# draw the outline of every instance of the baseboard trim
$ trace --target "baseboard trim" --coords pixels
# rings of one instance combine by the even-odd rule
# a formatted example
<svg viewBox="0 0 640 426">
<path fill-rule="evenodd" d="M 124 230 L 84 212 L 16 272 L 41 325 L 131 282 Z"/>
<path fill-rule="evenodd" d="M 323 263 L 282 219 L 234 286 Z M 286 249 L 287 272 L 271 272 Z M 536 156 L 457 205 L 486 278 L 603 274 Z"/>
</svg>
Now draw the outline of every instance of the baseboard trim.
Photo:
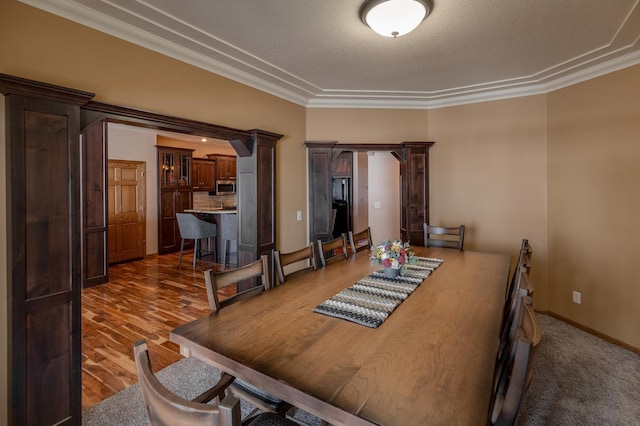
<svg viewBox="0 0 640 426">
<path fill-rule="evenodd" d="M 572 326 L 602 339 L 608 342 L 640 355 L 640 348 L 631 345 L 600 332 L 591 328 L 578 323 L 563 316 L 556 313 L 549 311 L 544 312 L 539 312 L 548 315 L 556 319 L 564 322 Z"/>
</svg>

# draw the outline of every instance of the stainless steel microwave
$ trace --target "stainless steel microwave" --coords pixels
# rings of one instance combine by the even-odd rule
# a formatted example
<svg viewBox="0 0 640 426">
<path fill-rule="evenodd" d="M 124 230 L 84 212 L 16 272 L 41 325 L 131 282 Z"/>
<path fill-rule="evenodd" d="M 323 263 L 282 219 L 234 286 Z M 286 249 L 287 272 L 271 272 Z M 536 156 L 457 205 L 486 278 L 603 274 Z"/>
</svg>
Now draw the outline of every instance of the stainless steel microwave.
<svg viewBox="0 0 640 426">
<path fill-rule="evenodd" d="M 216 195 L 227 195 L 236 194 L 236 180 L 216 180 Z"/>
</svg>

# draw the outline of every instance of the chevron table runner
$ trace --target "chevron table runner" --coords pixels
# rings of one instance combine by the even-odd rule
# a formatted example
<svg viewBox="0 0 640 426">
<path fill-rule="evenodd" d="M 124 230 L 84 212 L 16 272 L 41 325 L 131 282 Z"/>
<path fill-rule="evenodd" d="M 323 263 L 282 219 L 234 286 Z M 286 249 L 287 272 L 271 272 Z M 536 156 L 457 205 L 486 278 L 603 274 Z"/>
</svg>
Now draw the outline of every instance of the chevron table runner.
<svg viewBox="0 0 640 426">
<path fill-rule="evenodd" d="M 382 270 L 376 272 L 360 280 L 353 285 L 337 294 L 314 308 L 315 312 L 349 321 L 372 328 L 378 328 L 398 306 L 445 260 L 436 258 L 414 257 L 412 264 L 406 264 L 406 274 L 392 279 L 385 276 Z"/>
</svg>

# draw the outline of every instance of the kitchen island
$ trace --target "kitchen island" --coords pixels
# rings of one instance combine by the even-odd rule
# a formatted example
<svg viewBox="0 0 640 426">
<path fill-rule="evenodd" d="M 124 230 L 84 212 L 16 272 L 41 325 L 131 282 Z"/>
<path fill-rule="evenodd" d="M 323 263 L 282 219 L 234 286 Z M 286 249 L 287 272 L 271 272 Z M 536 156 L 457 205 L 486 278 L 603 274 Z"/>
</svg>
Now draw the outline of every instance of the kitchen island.
<svg viewBox="0 0 640 426">
<path fill-rule="evenodd" d="M 216 251 L 217 255 L 215 262 L 220 263 L 225 266 L 228 265 L 233 268 L 237 267 L 237 251 L 238 227 L 237 210 L 234 208 L 202 207 L 193 209 L 185 209 L 184 213 L 192 213 L 203 220 L 213 223 L 217 225 Z"/>
</svg>

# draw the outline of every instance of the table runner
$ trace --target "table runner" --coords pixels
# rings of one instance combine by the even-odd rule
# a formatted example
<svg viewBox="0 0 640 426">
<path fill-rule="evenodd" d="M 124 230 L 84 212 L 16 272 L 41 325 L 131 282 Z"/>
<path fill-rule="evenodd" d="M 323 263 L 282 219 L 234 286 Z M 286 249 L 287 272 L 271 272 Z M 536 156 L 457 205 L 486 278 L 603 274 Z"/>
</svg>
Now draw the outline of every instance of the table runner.
<svg viewBox="0 0 640 426">
<path fill-rule="evenodd" d="M 378 328 L 398 306 L 445 260 L 437 258 L 417 257 L 413 256 L 413 264 L 406 264 L 406 274 L 393 278 L 385 277 L 383 270 L 377 271 L 363 278 L 354 284 L 314 308 L 315 312 L 349 321 L 372 328 Z"/>
</svg>

